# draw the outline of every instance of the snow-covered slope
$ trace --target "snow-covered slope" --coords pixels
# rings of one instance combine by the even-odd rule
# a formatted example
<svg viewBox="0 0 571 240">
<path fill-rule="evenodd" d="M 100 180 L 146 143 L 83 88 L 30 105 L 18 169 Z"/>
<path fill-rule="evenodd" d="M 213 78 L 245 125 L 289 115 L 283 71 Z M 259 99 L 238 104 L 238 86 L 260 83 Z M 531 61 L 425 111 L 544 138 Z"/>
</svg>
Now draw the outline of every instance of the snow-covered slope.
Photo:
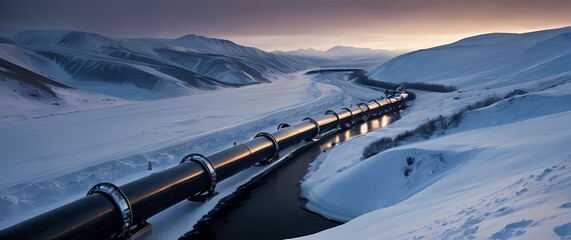
<svg viewBox="0 0 571 240">
<path fill-rule="evenodd" d="M 28 50 L 21 48 L 14 44 L 11 40 L 0 38 L 0 123 L 66 113 L 82 110 L 87 110 L 121 105 L 131 103 L 131 102 L 100 94 L 92 93 L 74 89 L 53 79 L 51 74 L 55 63 Z"/>
<path fill-rule="evenodd" d="M 63 114 L 48 117 L 9 122 L 0 124 L 0 153 L 0 228 L 80 197 L 94 184 L 105 181 L 121 184 L 148 174 L 147 161 L 152 162 L 154 171 L 173 166 L 185 155 L 194 152 L 208 154 L 224 148 L 236 141 L 245 141 L 261 131 L 272 131 L 281 121 L 292 122 L 297 121 L 307 114 L 321 114 L 327 109 L 340 107 L 348 97 L 339 88 L 325 84 L 311 82 L 306 74 L 285 75 L 269 84 L 259 84 L 170 99 L 141 102 L 124 106 Z M 177 237 L 190 230 L 192 225 L 179 231 Z"/>
<path fill-rule="evenodd" d="M 305 239 L 355 238 L 360 239 L 505 239 L 516 237 L 527 239 L 568 239 L 571 235 L 571 152 L 568 146 L 571 141 L 571 132 L 568 127 L 571 117 L 571 66 L 568 62 L 571 41 L 567 40 L 570 29 L 564 28 L 520 35 L 504 34 L 484 35 L 466 39 L 450 45 L 404 55 L 382 66 L 385 72 L 375 72 L 381 75 L 398 70 L 402 75 L 419 77 L 421 81 L 433 81 L 461 85 L 461 91 L 450 93 L 418 92 L 416 101 L 402 113 L 403 118 L 384 128 L 339 145 L 321 156 L 312 165 L 302 184 L 302 195 L 309 199 L 308 208 L 330 218 L 348 222 L 338 227 L 310 236 Z M 440 116 L 448 117 L 470 104 L 491 96 L 508 97 L 488 107 L 466 112 L 459 125 L 446 129 L 440 129 L 428 137 L 416 137 L 402 142 L 397 146 L 363 160 L 362 155 L 364 147 L 383 137 L 394 137 Z M 486 62 L 491 55 L 504 56 L 510 61 Z M 518 96 L 506 95 L 516 88 L 528 92 Z M 450 66 L 462 67 L 462 71 L 451 72 Z M 450 76 L 447 80 L 439 81 L 436 76 Z M 418 81 L 413 78 L 402 81 Z"/>
<path fill-rule="evenodd" d="M 396 82 L 428 82 L 454 85 L 462 87 L 468 86 L 492 87 L 509 85 L 557 75 L 568 71 L 571 64 L 571 27 L 520 34 L 497 33 L 481 35 L 464 39 L 451 44 L 413 52 L 399 56 L 383 64 L 371 71 L 370 77 L 378 80 Z"/>
<path fill-rule="evenodd" d="M 459 128 L 451 129 L 444 135 L 394 148 L 363 161 L 358 161 L 360 153 L 347 146 L 342 146 L 326 155 L 319 169 L 304 183 L 307 196 L 310 200 L 308 207 L 332 218 L 345 221 L 358 217 L 342 226 L 314 236 L 321 239 L 344 236 L 362 239 L 373 238 L 389 239 L 394 238 L 403 239 L 425 237 L 431 239 L 468 238 L 472 237 L 502 239 L 522 235 L 530 239 L 543 239 L 556 238 L 559 233 L 553 229 L 571 222 L 571 210 L 568 206 L 571 202 L 571 150 L 567 147 L 571 139 L 571 131 L 566 127 L 571 119 L 571 82 L 557 87 L 503 101 L 486 108 L 468 114 Z M 351 164 L 342 158 L 348 156 L 354 159 Z M 366 144 L 366 139 L 352 144 Z M 415 162 L 406 163 L 410 156 Z M 391 133 L 390 126 L 384 134 Z M 405 177 L 405 169 L 411 170 Z M 336 151 L 344 153 L 339 156 Z"/>
<path fill-rule="evenodd" d="M 283 74 L 301 70 L 308 67 L 306 61 L 297 61 L 295 57 L 279 55 L 262 51 L 254 48 L 241 46 L 227 40 L 207 38 L 195 35 L 190 35 L 176 39 L 115 39 L 92 33 L 74 31 L 38 30 L 32 30 L 16 33 L 11 32 L 2 37 L 0 49 L 3 53 L 0 58 L 70 87 L 132 100 L 160 99 L 185 95 L 206 90 L 270 82 L 270 76 L 277 73 Z"/>
</svg>

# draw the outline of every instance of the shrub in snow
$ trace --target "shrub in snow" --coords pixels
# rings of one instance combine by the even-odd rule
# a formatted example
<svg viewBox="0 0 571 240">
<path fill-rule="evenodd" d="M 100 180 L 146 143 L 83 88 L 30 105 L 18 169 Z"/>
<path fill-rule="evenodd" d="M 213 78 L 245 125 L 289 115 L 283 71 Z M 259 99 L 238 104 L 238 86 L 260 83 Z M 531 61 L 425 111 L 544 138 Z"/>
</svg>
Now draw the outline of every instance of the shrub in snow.
<svg viewBox="0 0 571 240">
<path fill-rule="evenodd" d="M 518 95 L 522 95 L 527 93 L 527 92 L 521 89 L 517 89 L 513 90 L 513 91 L 509 93 L 504 96 L 504 99 L 507 99 Z"/>
<path fill-rule="evenodd" d="M 397 136 L 393 139 L 385 137 L 371 143 L 365 147 L 362 155 L 362 159 L 366 159 L 383 151 L 393 147 L 398 146 L 401 142 L 410 140 L 416 136 L 427 139 L 434 135 L 437 130 L 441 130 L 441 135 L 444 135 L 446 130 L 450 127 L 458 127 L 462 119 L 465 112 L 475 110 L 492 105 L 493 104 L 506 98 L 527 93 L 527 92 L 517 89 L 506 95 L 505 98 L 498 97 L 494 95 L 488 97 L 484 99 L 471 104 L 456 112 L 446 118 L 441 115 L 435 119 L 431 119 L 412 130 L 407 130 Z"/>
<path fill-rule="evenodd" d="M 503 98 L 498 97 L 494 95 L 493 95 L 484 99 L 471 104 L 466 107 L 465 110 L 470 111 L 471 111 L 485 107 L 489 106 L 499 101 L 503 100 Z"/>
<path fill-rule="evenodd" d="M 441 92 L 441 93 L 457 91 L 457 87 L 453 86 L 436 84 L 421 82 L 409 82 L 395 83 L 376 80 L 372 79 L 367 76 L 365 71 L 360 72 L 353 72 L 350 76 L 351 79 L 355 79 L 355 82 L 365 85 L 367 85 L 387 89 L 394 89 L 403 84 L 408 89 L 414 89 L 427 91 L 434 92 Z M 414 100 L 416 96 L 413 93 L 410 99 Z"/>
<path fill-rule="evenodd" d="M 447 123 L 446 124 L 447 127 L 455 127 L 459 126 L 460 123 L 463 117 L 464 111 L 461 110 L 461 111 L 456 112 L 452 114 L 449 118 Z"/>
<path fill-rule="evenodd" d="M 412 169 L 409 167 L 405 167 L 404 170 L 404 176 L 407 177 L 412 173 Z"/>
<path fill-rule="evenodd" d="M 406 162 L 409 167 L 411 165 L 414 164 L 415 160 L 415 158 L 413 157 L 407 157 Z"/>
<path fill-rule="evenodd" d="M 366 146 L 363 151 L 362 155 L 362 159 L 365 159 L 370 157 L 374 155 L 391 147 L 391 144 L 395 144 L 392 138 L 387 137 L 383 137 Z"/>
</svg>

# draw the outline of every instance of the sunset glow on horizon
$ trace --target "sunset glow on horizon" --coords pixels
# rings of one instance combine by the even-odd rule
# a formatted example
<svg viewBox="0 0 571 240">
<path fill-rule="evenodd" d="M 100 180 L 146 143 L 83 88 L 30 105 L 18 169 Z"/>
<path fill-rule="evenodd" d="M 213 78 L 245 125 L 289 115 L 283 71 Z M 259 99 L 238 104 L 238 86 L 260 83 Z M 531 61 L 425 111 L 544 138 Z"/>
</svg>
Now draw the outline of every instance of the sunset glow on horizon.
<svg viewBox="0 0 571 240">
<path fill-rule="evenodd" d="M 94 32 L 113 37 L 149 37 L 174 38 L 193 33 L 210 37 L 225 38 L 241 44 L 267 50 L 291 50 L 305 48 L 324 50 L 339 45 L 392 50 L 411 50 L 431 47 L 453 42 L 469 36 L 493 32 L 506 32 L 519 33 L 567 26 L 571 25 L 571 1 L 559 0 L 534 1 L 522 0 L 495 0 L 472 1 L 416 0 L 390 1 L 356 0 L 352 1 L 334 0 L 317 0 L 311 1 L 297 0 L 283 1 L 253 0 L 231 1 L 227 0 L 193 1 L 174 0 L 167 3 L 147 0 L 101 1 L 72 1 L 58 0 L 42 2 L 27 0 L 8 0 L 0 4 L 0 26 L 22 29 L 61 29 Z"/>
</svg>

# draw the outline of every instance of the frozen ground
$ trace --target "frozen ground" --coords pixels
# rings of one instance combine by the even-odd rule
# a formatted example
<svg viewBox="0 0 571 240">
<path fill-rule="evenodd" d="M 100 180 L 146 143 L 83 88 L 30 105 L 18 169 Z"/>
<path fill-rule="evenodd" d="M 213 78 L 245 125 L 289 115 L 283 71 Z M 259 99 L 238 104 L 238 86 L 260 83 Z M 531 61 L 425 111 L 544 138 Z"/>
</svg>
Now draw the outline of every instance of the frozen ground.
<svg viewBox="0 0 571 240">
<path fill-rule="evenodd" d="M 571 60 L 568 28 L 553 31 L 518 36 L 495 34 L 470 38 L 445 47 L 412 53 L 381 66 L 375 76 L 449 84 L 459 83 L 460 91 L 451 93 L 417 93 L 417 99 L 403 114 L 403 118 L 387 127 L 340 144 L 323 154 L 311 165 L 302 185 L 302 195 L 309 199 L 308 208 L 330 218 L 348 222 L 340 226 L 304 238 L 311 239 L 506 239 L 516 237 L 530 239 L 571 239 L 571 151 L 568 147 L 571 140 Z M 271 83 L 151 102 L 122 102 L 116 107 L 84 111 L 81 105 L 75 107 L 81 111 L 55 115 L 24 112 L 21 122 L 11 118 L 0 125 L 0 143 L 0 229 L 83 196 L 90 187 L 99 182 L 108 181 L 120 184 L 177 164 L 181 157 L 192 152 L 208 154 L 252 137 L 256 132 L 273 130 L 280 122 L 295 122 L 306 116 L 320 114 L 328 110 L 379 97 L 379 92 L 350 84 L 341 73 L 318 75 L 313 81 L 300 74 L 292 74 Z M 152 239 L 174 239 L 185 233 L 224 196 L 266 168 L 251 168 L 218 184 L 219 196 L 205 204 L 182 202 L 150 219 L 153 226 Z M 417 137 L 367 159 L 361 160 L 363 147 L 382 137 L 393 137 L 441 115 L 446 117 L 469 104 L 490 96 L 504 96 L 515 89 L 526 90 L 526 94 L 505 99 L 485 108 L 466 113 L 460 125 L 437 133 L 427 138 Z M 147 171 L 147 162 L 153 163 L 153 171 Z M 506 62 L 514 64 L 502 69 Z"/>
<path fill-rule="evenodd" d="M 439 134 L 427 140 L 418 140 L 383 152 L 363 161 L 359 160 L 362 149 L 376 134 L 388 135 L 400 132 L 404 120 L 414 118 L 406 113 L 403 119 L 377 132 L 340 145 L 319 159 L 320 165 L 315 166 L 302 186 L 305 195 L 310 201 L 307 207 L 330 218 L 350 222 L 338 227 L 306 238 L 311 239 L 351 238 L 366 239 L 416 239 L 424 237 L 429 239 L 478 238 L 507 239 L 511 237 L 520 236 L 530 239 L 556 238 L 569 235 L 569 226 L 571 219 L 571 151 L 568 144 L 571 140 L 571 130 L 567 127 L 571 117 L 571 82 L 555 87 L 501 101 L 489 107 L 469 113 L 458 128 L 449 129 L 443 136 Z M 420 100 L 408 111 L 413 112 L 423 104 Z M 413 163 L 407 163 L 407 157 L 415 158 Z M 412 170 L 407 177 L 404 172 L 407 168 Z"/>
<path fill-rule="evenodd" d="M 208 154 L 229 146 L 235 141 L 245 141 L 261 131 L 273 131 L 279 123 L 300 121 L 305 116 L 322 114 L 328 109 L 338 110 L 342 106 L 379 97 L 379 92 L 357 86 L 348 85 L 342 88 L 335 86 L 344 84 L 342 80 L 328 81 L 330 75 L 323 75 L 312 81 L 304 74 L 294 74 L 285 76 L 271 84 L 262 84 L 233 89 L 225 89 L 192 96 L 149 102 L 137 102 L 123 106 L 57 115 L 0 124 L 0 132 L 13 137 L 0 139 L 0 148 L 3 153 L 0 178 L 0 229 L 83 196 L 90 187 L 98 182 L 109 181 L 120 184 L 177 164 L 184 155 L 194 152 Z M 150 220 L 154 226 L 153 235 L 160 238 L 177 238 L 192 229 L 192 225 L 214 206 L 219 199 L 215 199 L 206 205 L 184 202 Z M 263 169 L 252 169 L 234 178 L 226 180 L 219 185 L 220 199 Z M 147 162 L 152 162 L 153 170 L 147 172 Z M 182 207 L 187 217 L 179 217 Z M 169 219 L 167 225 L 160 219 Z M 334 79 L 342 79 L 339 74 Z"/>
<path fill-rule="evenodd" d="M 311 166 L 301 185 L 302 195 L 310 200 L 307 207 L 329 218 L 348 222 L 340 226 L 301 239 L 536 239 L 571 239 L 571 148 L 571 131 L 568 126 L 571 121 L 571 77 L 570 50 L 568 28 L 519 36 L 506 51 L 495 55 L 500 43 L 508 46 L 510 42 L 495 35 L 470 38 L 451 45 L 410 54 L 385 64 L 374 76 L 388 77 L 397 72 L 424 75 L 410 78 L 449 84 L 459 81 L 461 91 L 450 93 L 429 93 L 417 92 L 417 101 L 411 102 L 411 107 L 402 113 L 402 119 L 386 127 L 341 144 L 319 157 Z M 441 115 L 446 117 L 470 104 L 491 96 L 502 97 L 516 89 L 526 90 L 526 94 L 502 100 L 490 106 L 465 113 L 458 127 L 438 131 L 428 138 L 418 137 L 366 159 L 361 158 L 364 147 L 381 137 L 394 137 Z M 501 74 L 489 77 L 491 66 L 487 63 L 488 57 L 506 57 L 518 63 L 501 69 Z M 459 59 L 472 61 L 455 73 L 445 69 L 459 69 L 446 65 Z M 481 62 L 466 57 L 463 51 L 475 51 Z M 425 62 L 441 69 L 425 68 Z M 415 66 L 422 66 L 419 71 L 409 71 Z M 483 39 L 497 41 L 477 43 Z M 489 43 L 494 43 L 492 48 L 485 48 Z M 531 36 L 537 39 L 523 39 Z"/>
</svg>

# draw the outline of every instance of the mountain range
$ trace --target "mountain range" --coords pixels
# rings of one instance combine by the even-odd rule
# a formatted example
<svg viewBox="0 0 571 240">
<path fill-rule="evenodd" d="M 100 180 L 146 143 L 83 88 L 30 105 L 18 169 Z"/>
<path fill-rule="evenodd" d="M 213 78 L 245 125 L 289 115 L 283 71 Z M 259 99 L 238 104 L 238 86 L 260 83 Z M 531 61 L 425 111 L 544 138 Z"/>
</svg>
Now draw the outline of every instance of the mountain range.
<svg viewBox="0 0 571 240">
<path fill-rule="evenodd" d="M 20 31 L 0 31 L 0 65 L 3 78 L 22 82 L 37 88 L 41 91 L 40 95 L 45 94 L 57 97 L 49 87 L 66 87 L 89 91 L 130 100 L 143 100 L 168 98 L 227 87 L 236 87 L 245 85 L 270 82 L 272 75 L 296 72 L 318 64 L 317 58 L 284 55 L 266 52 L 255 48 L 242 46 L 227 40 L 210 38 L 194 35 L 189 35 L 174 39 L 152 39 L 148 38 L 128 39 L 110 38 L 99 34 L 75 31 L 38 30 Z"/>
<path fill-rule="evenodd" d="M 365 48 L 361 48 L 346 46 L 336 46 L 324 51 L 318 50 L 311 48 L 288 51 L 274 51 L 274 53 L 285 55 L 301 57 L 315 57 L 323 59 L 321 63 L 326 67 L 343 66 L 369 68 L 376 66 L 387 61 L 393 57 L 397 56 L 406 52 L 403 50 L 384 50 Z"/>
</svg>

